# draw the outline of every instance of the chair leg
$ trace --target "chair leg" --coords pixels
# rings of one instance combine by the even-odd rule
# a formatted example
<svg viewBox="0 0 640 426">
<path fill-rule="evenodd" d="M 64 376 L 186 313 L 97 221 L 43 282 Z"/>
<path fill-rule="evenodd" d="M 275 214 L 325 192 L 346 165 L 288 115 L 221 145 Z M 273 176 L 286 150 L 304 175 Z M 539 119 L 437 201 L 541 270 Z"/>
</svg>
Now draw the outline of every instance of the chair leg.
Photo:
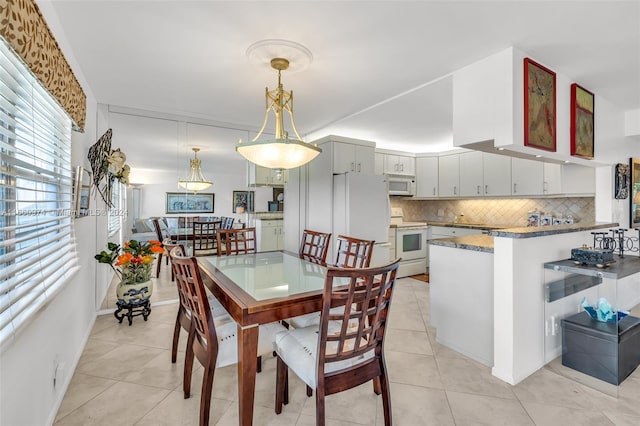
<svg viewBox="0 0 640 426">
<path fill-rule="evenodd" d="M 288 401 L 288 396 L 285 396 L 287 385 L 287 373 L 288 367 L 280 357 L 277 357 L 276 380 L 275 414 L 281 414 L 282 410 L 282 406 L 285 399 Z"/>
<path fill-rule="evenodd" d="M 379 377 L 375 377 L 373 380 L 373 388 L 374 392 L 376 395 L 380 395 L 381 393 L 381 388 L 380 379 Z"/>
<path fill-rule="evenodd" d="M 186 352 L 185 357 L 184 368 L 183 391 L 185 400 L 190 397 L 190 392 L 192 373 L 194 357 L 193 343 L 195 338 L 195 331 L 190 330 L 188 336 Z"/>
<path fill-rule="evenodd" d="M 385 426 L 392 426 L 391 400 L 388 378 L 385 366 L 383 362 L 382 369 L 382 373 L 379 379 L 380 388 L 382 396 L 384 417 L 385 422 Z"/>
<path fill-rule="evenodd" d="M 172 347 L 171 360 L 172 363 L 176 363 L 177 357 L 177 351 L 178 347 L 180 330 L 181 330 L 180 317 L 181 313 L 179 307 L 174 328 Z"/>
<path fill-rule="evenodd" d="M 262 369 L 262 356 L 258 356 L 257 359 L 257 364 L 256 371 L 257 373 L 261 373 Z"/>
<path fill-rule="evenodd" d="M 324 390 L 319 385 L 316 390 L 316 426 L 325 426 L 325 399 Z"/>
<path fill-rule="evenodd" d="M 307 397 L 311 397 L 313 394 L 313 389 L 309 386 L 307 384 L 306 389 L 306 393 Z"/>
<path fill-rule="evenodd" d="M 159 253 L 159 254 L 156 267 L 156 278 L 160 277 L 159 276 L 161 265 L 162 261 L 163 253 Z"/>
<path fill-rule="evenodd" d="M 289 402 L 289 389 L 288 372 L 288 368 L 285 368 L 285 381 L 284 396 L 283 401 L 284 405 L 287 405 Z"/>
<path fill-rule="evenodd" d="M 209 363 L 205 368 L 203 380 L 201 397 L 200 406 L 200 425 L 209 425 L 209 414 L 211 402 L 211 395 L 213 382 L 214 378 L 215 368 L 215 361 L 214 364 Z"/>
</svg>

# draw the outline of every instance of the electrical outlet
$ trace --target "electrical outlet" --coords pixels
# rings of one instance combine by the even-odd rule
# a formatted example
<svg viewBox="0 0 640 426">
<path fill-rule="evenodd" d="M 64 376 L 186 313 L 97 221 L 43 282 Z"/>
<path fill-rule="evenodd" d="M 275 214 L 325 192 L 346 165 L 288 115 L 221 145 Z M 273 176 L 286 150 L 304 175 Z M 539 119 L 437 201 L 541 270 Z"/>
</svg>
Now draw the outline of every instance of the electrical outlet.
<svg viewBox="0 0 640 426">
<path fill-rule="evenodd" d="M 437 212 L 437 216 L 440 217 L 444 217 L 444 209 L 438 209 Z"/>
</svg>

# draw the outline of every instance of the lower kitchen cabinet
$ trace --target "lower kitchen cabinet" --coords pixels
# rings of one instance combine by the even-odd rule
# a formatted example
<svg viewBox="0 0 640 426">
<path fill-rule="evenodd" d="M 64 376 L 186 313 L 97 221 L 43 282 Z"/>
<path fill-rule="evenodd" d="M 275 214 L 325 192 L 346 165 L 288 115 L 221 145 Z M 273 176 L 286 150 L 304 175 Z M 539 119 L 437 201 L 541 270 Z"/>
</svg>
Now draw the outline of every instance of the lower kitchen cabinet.
<svg viewBox="0 0 640 426">
<path fill-rule="evenodd" d="M 281 250 L 284 250 L 284 241 L 283 220 L 273 219 L 258 219 L 256 222 L 256 248 L 258 252 Z"/>
</svg>

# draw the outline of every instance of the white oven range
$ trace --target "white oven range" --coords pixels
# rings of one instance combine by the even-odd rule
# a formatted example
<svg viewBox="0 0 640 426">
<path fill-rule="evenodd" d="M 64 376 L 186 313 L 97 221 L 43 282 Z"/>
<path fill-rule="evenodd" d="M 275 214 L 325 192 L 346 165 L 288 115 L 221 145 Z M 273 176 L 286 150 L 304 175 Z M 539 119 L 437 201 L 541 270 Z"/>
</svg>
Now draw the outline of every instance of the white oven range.
<svg viewBox="0 0 640 426">
<path fill-rule="evenodd" d="M 427 247 L 427 233 L 428 227 L 426 222 L 404 222 L 402 218 L 402 210 L 398 208 L 392 208 L 391 225 L 389 235 L 389 241 L 392 243 L 390 257 L 393 259 L 398 258 L 402 259 L 399 266 L 398 277 L 403 277 L 426 273 L 428 252 Z"/>
</svg>

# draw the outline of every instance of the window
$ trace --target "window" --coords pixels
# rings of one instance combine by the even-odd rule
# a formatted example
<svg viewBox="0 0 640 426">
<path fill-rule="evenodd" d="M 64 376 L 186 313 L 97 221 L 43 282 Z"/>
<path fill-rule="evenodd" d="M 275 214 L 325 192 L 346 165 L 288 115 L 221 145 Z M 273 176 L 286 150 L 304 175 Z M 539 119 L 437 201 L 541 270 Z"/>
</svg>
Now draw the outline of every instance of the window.
<svg viewBox="0 0 640 426">
<path fill-rule="evenodd" d="M 108 210 L 108 235 L 111 236 L 121 229 L 121 223 L 123 208 L 123 195 L 124 191 L 122 190 L 123 184 L 119 182 L 115 182 L 112 187 L 111 196 L 111 202 L 112 206 Z"/>
<path fill-rule="evenodd" d="M 78 269 L 72 225 L 71 121 L 63 110 L 4 42 L 0 38 L 0 347 L 9 342 L 29 321 L 69 280 Z"/>
</svg>

